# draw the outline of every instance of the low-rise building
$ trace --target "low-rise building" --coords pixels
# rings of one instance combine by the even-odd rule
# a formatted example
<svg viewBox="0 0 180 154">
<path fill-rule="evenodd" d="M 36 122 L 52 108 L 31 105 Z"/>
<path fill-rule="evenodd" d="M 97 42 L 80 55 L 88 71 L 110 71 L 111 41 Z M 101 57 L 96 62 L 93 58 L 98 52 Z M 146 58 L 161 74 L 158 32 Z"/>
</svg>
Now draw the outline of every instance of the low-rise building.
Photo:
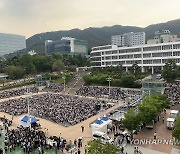
<svg viewBox="0 0 180 154">
<path fill-rule="evenodd" d="M 137 46 L 127 47 L 119 47 L 115 45 L 107 45 L 103 46 L 93 47 L 90 55 L 91 61 L 91 67 L 102 67 L 115 66 L 122 65 L 127 72 L 131 66 L 136 63 L 141 67 L 142 71 L 142 72 L 149 71 L 151 71 L 153 75 L 154 73 L 155 72 L 160 71 L 168 60 L 169 59 L 174 59 L 177 65 L 180 65 L 180 42 L 167 42 L 169 43 L 151 44 L 146 44 Z"/>
<path fill-rule="evenodd" d="M 180 41 L 180 38 L 177 37 L 177 35 L 171 34 L 169 30 L 163 30 L 159 31 L 156 31 L 155 33 L 155 37 L 152 39 L 147 40 L 147 44 L 157 44 L 162 43 L 175 42 Z"/>
</svg>

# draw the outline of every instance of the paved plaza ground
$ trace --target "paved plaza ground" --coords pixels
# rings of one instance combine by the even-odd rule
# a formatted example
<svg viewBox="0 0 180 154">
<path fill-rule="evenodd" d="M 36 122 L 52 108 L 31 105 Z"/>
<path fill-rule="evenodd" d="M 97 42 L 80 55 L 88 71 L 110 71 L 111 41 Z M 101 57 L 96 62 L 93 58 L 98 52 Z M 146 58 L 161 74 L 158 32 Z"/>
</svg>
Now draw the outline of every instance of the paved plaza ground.
<svg viewBox="0 0 180 154">
<path fill-rule="evenodd" d="M 74 139 L 78 139 L 80 137 L 84 138 L 83 139 L 83 147 L 81 148 L 81 152 L 84 153 L 84 146 L 87 145 L 87 142 L 92 139 L 90 124 L 102 115 L 102 113 L 99 113 L 99 114 L 92 117 L 80 123 L 73 126 L 65 127 L 47 120 L 39 118 L 37 118 L 41 120 L 38 122 L 42 125 L 42 130 L 48 130 L 46 134 L 46 135 L 51 136 L 61 136 L 67 140 L 68 143 L 70 140 L 74 141 Z M 171 139 L 172 137 L 172 131 L 166 128 L 166 124 L 162 122 L 162 117 L 164 116 L 166 121 L 166 119 L 169 115 L 169 110 L 167 110 L 167 114 L 162 113 L 160 116 L 160 121 L 156 123 L 154 129 L 148 129 L 144 128 L 139 134 L 135 135 L 134 134 L 134 138 L 141 139 L 153 139 L 153 135 L 155 131 L 157 134 L 157 138 L 160 139 Z M 143 154 L 177 154 L 179 153 L 179 149 L 171 147 L 173 146 L 171 145 L 160 144 L 158 145 L 153 144 L 151 145 L 139 145 L 139 149 L 141 150 Z M 15 116 L 13 119 L 13 124 L 11 128 L 16 128 L 19 124 L 19 120 L 23 115 L 19 116 Z M 133 154 L 134 145 L 128 145 L 125 147 L 125 151 L 129 154 Z M 112 110 L 113 110 L 122 105 L 123 105 L 123 102 L 119 102 L 114 106 L 103 113 L 104 115 Z M 5 117 L 10 120 L 12 119 L 12 116 L 8 114 L 0 112 L 0 117 Z M 82 134 L 81 130 L 81 126 L 85 126 L 85 130 Z M 16 97 L 14 98 L 20 98 L 18 97 L 20 96 Z M 3 101 L 1 100 L 0 100 L 1 103 Z M 25 97 L 27 96 L 23 96 L 21 97 Z M 20 151 L 19 154 L 21 154 Z M 50 151 L 49 154 L 51 154 Z"/>
<path fill-rule="evenodd" d="M 168 140 L 172 139 L 172 130 L 167 129 L 166 124 L 166 120 L 169 116 L 170 112 L 170 110 L 167 110 L 165 115 L 164 112 L 160 114 L 160 122 L 159 120 L 156 124 L 155 122 L 155 127 L 152 129 L 150 129 L 144 128 L 139 134 L 135 135 L 134 136 L 135 139 L 149 139 L 153 140 L 154 136 L 154 132 L 156 132 L 157 136 L 157 140 L 160 139 L 158 140 L 164 139 Z M 144 148 L 163 153 L 167 154 L 171 154 L 173 149 L 175 151 L 177 152 L 179 150 L 176 148 L 174 149 L 172 148 L 174 147 L 170 144 L 161 143 L 157 144 L 150 142 L 153 144 L 144 145 L 140 145 L 139 147 L 144 149 Z M 163 124 L 163 117 L 165 117 L 165 121 Z M 172 153 L 175 154 L 177 153 Z M 177 149 L 177 151 L 175 150 Z"/>
<path fill-rule="evenodd" d="M 95 120 L 101 116 L 102 116 L 102 113 L 100 113 L 82 122 L 77 124 L 77 125 L 66 127 L 60 125 L 47 120 L 43 119 L 37 117 L 41 126 L 44 131 L 48 129 L 49 130 L 45 132 L 47 132 L 46 135 L 51 136 L 60 136 L 66 139 L 68 143 L 70 140 L 73 141 L 81 137 L 83 138 L 83 147 L 81 150 L 83 154 L 84 150 L 84 147 L 90 139 L 91 141 L 92 139 L 92 135 L 90 127 L 89 127 L 91 123 L 95 121 Z M 19 126 L 19 119 L 24 116 L 22 115 L 20 116 L 14 116 L 13 119 L 13 123 L 11 127 L 12 128 L 17 128 L 15 127 Z M 122 103 L 120 102 L 116 104 L 116 105 L 109 109 L 103 112 L 103 114 L 105 114 L 113 110 L 122 105 Z M 1 112 L 0 113 L 0 117 L 5 117 L 10 120 L 12 119 L 12 116 L 8 114 Z M 81 130 L 81 126 L 84 126 L 85 128 L 85 130 L 82 134 Z M 16 96 L 18 97 L 14 97 L 13 99 L 18 98 L 21 96 Z M 20 97 L 28 97 L 24 95 Z M 5 99 L 3 100 L 8 100 L 6 99 Z M 40 92 L 39 94 L 41 94 Z M 1 101 L 2 103 L 2 100 Z"/>
</svg>

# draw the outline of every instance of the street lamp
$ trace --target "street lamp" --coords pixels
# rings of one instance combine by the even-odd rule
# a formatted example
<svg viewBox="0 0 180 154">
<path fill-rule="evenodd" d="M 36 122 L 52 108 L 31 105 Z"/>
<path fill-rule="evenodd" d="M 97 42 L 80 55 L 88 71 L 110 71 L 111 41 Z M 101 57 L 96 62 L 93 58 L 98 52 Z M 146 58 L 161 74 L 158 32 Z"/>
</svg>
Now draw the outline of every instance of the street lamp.
<svg viewBox="0 0 180 154">
<path fill-rule="evenodd" d="M 31 129 L 31 125 L 30 112 L 30 106 L 29 102 L 30 104 L 30 100 L 32 93 L 30 92 L 25 93 L 30 96 L 27 97 L 28 107 L 28 123 L 30 127 L 30 131 Z"/>
<path fill-rule="evenodd" d="M 109 82 L 109 99 L 110 97 L 110 86 L 111 78 L 109 77 L 105 79 Z"/>
<path fill-rule="evenodd" d="M 64 93 L 65 91 L 65 81 L 66 77 L 64 76 L 62 77 L 64 81 Z"/>
</svg>

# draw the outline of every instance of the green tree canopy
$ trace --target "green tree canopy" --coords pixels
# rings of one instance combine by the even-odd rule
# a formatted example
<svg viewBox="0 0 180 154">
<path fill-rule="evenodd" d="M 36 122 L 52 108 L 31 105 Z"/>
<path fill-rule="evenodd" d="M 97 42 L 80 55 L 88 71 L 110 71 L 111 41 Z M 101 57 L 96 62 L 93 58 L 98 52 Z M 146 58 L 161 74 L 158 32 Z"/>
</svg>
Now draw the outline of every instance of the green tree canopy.
<svg viewBox="0 0 180 154">
<path fill-rule="evenodd" d="M 172 133 L 173 137 L 174 137 L 179 140 L 180 140 L 180 116 L 178 116 L 175 123 L 173 132 Z"/>
<path fill-rule="evenodd" d="M 124 75 L 126 76 L 122 76 L 121 80 L 121 84 L 123 87 L 132 88 L 135 86 L 135 80 L 134 82 L 135 79 L 133 75 Z"/>
<path fill-rule="evenodd" d="M 63 70 L 64 70 L 65 67 L 63 62 L 61 60 L 57 60 L 53 63 L 52 68 L 52 70 L 55 71 L 59 72 Z"/>
<path fill-rule="evenodd" d="M 138 65 L 136 61 L 135 65 L 134 63 L 130 69 L 130 72 L 136 76 L 140 74 L 141 74 L 141 67 L 139 66 Z"/>
<path fill-rule="evenodd" d="M 111 144 L 104 144 L 100 142 L 102 141 L 98 140 L 94 140 L 89 142 L 88 143 L 88 149 L 87 147 L 88 151 L 88 154 L 119 154 L 119 150 L 118 147 L 115 146 Z"/>
<path fill-rule="evenodd" d="M 164 95 L 160 95 L 154 94 L 153 95 L 146 97 L 144 100 L 145 103 L 148 103 L 153 105 L 156 106 L 158 112 L 160 112 L 165 108 L 169 108 L 170 104 L 170 102 L 168 98 Z"/>
<path fill-rule="evenodd" d="M 174 60 L 170 59 L 168 61 L 163 68 L 162 74 L 163 78 L 169 82 L 173 81 L 174 80 L 175 80 L 178 75 L 178 71 L 177 66 Z"/>
<path fill-rule="evenodd" d="M 140 122 L 140 118 L 138 114 L 133 110 L 135 109 L 130 109 L 126 112 L 128 113 L 125 113 L 125 117 L 122 122 L 125 127 L 130 131 L 131 131 L 131 134 L 133 130 L 137 130 L 139 127 Z"/>
<path fill-rule="evenodd" d="M 18 66 L 8 66 L 6 69 L 6 73 L 8 74 L 11 79 L 19 79 L 23 77 L 25 73 L 24 69 L 22 67 Z"/>
<path fill-rule="evenodd" d="M 147 124 L 148 123 L 152 121 L 157 116 L 158 112 L 156 106 L 152 105 L 154 104 L 146 103 L 142 103 L 144 104 L 140 104 L 139 107 L 139 114 L 141 118 L 141 120 L 142 122 Z"/>
</svg>

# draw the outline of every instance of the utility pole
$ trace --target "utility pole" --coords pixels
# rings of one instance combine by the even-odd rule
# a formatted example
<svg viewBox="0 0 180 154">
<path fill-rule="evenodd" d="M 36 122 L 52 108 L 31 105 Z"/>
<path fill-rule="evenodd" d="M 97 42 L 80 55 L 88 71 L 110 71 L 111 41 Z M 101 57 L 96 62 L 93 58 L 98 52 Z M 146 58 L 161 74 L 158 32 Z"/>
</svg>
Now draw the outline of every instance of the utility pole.
<svg viewBox="0 0 180 154">
<path fill-rule="evenodd" d="M 62 77 L 64 81 L 64 94 L 65 92 L 65 81 L 66 77 L 64 76 Z"/>
<path fill-rule="evenodd" d="M 110 97 L 110 86 L 111 78 L 109 77 L 105 79 L 109 82 L 109 99 Z"/>
<path fill-rule="evenodd" d="M 28 107 L 28 123 L 31 131 L 31 124 L 30 111 L 30 100 L 32 93 L 30 92 L 28 92 L 28 89 L 26 94 L 30 96 L 27 97 L 27 101 L 28 105 L 27 103 Z"/>
</svg>

